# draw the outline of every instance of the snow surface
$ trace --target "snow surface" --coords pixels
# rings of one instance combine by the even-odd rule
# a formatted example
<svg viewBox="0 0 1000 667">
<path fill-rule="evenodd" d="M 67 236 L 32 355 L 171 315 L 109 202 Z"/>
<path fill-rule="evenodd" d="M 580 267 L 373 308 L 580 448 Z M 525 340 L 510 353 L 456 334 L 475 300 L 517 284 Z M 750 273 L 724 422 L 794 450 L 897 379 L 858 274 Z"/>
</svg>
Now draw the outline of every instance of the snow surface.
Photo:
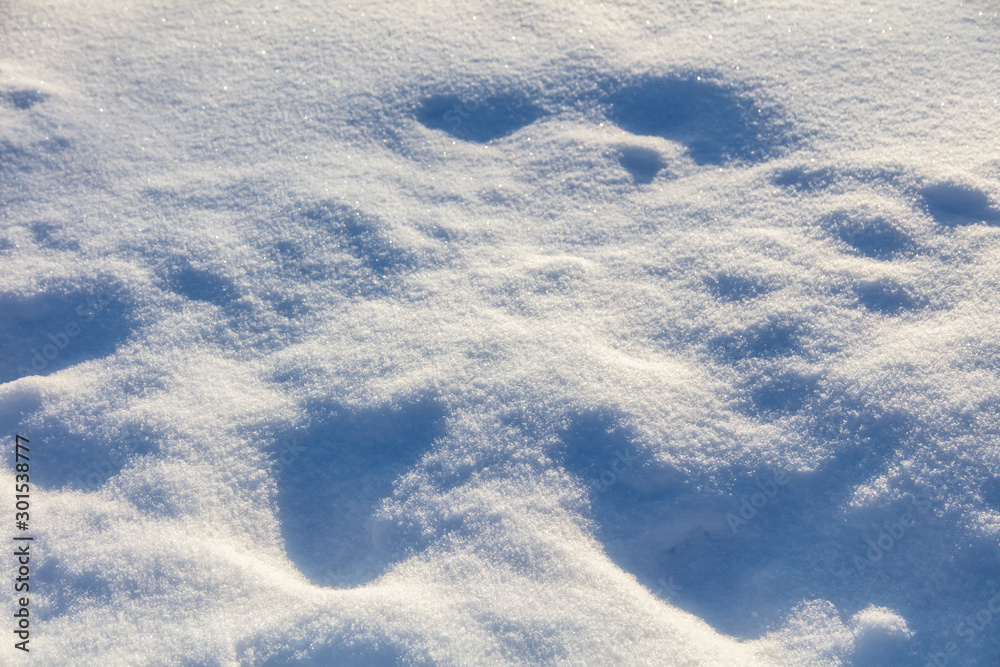
<svg viewBox="0 0 1000 667">
<path fill-rule="evenodd" d="M 254 2 L 0 1 L 0 398 L 4 507 L 13 508 L 13 434 L 32 440 L 31 657 L 12 649 L 9 615 L 0 660 L 5 665 L 264 665 L 305 664 L 1000 665 L 1000 326 L 1000 18 L 996 2 L 529 2 Z M 12 586 L 3 583 L 3 613 L 14 609 Z"/>
</svg>

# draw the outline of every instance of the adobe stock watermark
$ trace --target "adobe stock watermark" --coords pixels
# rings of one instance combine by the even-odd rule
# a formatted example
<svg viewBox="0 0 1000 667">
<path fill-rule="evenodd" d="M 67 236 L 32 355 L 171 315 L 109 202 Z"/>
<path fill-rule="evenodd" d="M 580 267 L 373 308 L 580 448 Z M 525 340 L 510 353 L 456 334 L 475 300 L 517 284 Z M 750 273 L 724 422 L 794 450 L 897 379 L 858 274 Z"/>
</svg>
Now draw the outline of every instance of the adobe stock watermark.
<svg viewBox="0 0 1000 667">
<path fill-rule="evenodd" d="M 451 108 L 447 110 L 442 114 L 442 118 L 451 128 L 451 132 L 456 132 L 461 126 L 480 106 L 479 102 L 474 99 L 470 101 L 456 101 Z"/>
<path fill-rule="evenodd" d="M 621 450 L 617 450 L 614 457 L 604 471 L 600 474 L 599 478 L 590 482 L 590 486 L 600 493 L 604 493 L 624 477 L 626 472 L 631 468 L 640 457 L 639 453 L 631 454 Z"/>
<path fill-rule="evenodd" d="M 785 486 L 788 482 L 787 474 L 782 471 L 776 471 L 771 480 L 763 482 L 758 481 L 756 485 L 758 490 L 748 495 L 742 495 L 740 505 L 736 512 L 728 512 L 725 518 L 734 536 L 741 527 L 745 526 L 757 516 L 761 509 L 774 500 L 778 494 L 780 488 Z"/>
<path fill-rule="evenodd" d="M 953 664 L 952 659 L 958 657 L 962 652 L 963 648 L 971 645 L 981 633 L 992 627 L 994 618 L 1000 618 L 1000 593 L 994 589 L 993 594 L 976 613 L 968 615 L 954 627 L 954 632 L 960 639 L 948 641 L 943 648 L 933 650 L 925 656 L 927 661 L 923 667 L 946 667 Z"/>
<path fill-rule="evenodd" d="M 669 576 L 665 580 L 662 576 L 657 583 L 657 596 L 661 599 L 670 601 L 679 591 L 683 590 L 683 587 L 675 582 L 673 576 Z"/>
<path fill-rule="evenodd" d="M 300 444 L 294 443 L 284 443 L 276 458 L 273 470 L 275 476 L 279 475 L 299 457 L 301 453 L 305 451 L 305 447 Z"/>
<path fill-rule="evenodd" d="M 125 442 L 123 450 L 114 450 L 108 453 L 106 458 L 93 461 L 75 476 L 81 488 L 93 491 L 100 489 L 108 480 L 119 472 L 124 466 L 129 454 L 133 453 L 135 448 L 131 443 Z"/>
<path fill-rule="evenodd" d="M 87 325 L 95 320 L 99 314 L 103 312 L 112 301 L 112 295 L 106 291 L 79 303 L 74 310 L 74 315 L 67 319 L 64 324 L 56 329 L 45 334 L 44 341 L 39 347 L 31 349 L 30 368 L 23 364 L 18 365 L 17 371 L 22 377 L 42 372 L 72 344 L 73 339 L 80 335 L 85 329 Z"/>
<path fill-rule="evenodd" d="M 932 505 L 930 500 L 926 498 L 920 498 L 910 495 L 911 510 L 902 512 L 892 519 L 885 519 L 881 524 L 875 523 L 871 524 L 874 530 L 874 539 L 869 535 L 864 538 L 867 549 L 861 554 L 855 554 L 852 558 L 853 569 L 842 570 L 838 575 L 843 576 L 852 572 L 860 576 L 864 575 L 866 570 L 880 562 L 887 553 L 894 549 L 909 532 L 918 525 L 919 520 L 932 513 Z"/>
</svg>

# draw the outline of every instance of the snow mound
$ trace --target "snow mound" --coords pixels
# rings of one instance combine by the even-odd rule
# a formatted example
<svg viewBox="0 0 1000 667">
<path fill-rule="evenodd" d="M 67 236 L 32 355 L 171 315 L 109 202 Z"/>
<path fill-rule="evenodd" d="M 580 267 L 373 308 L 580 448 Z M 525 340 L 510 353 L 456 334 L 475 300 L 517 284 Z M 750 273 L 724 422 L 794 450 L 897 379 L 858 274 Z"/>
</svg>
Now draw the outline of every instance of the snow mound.
<svg viewBox="0 0 1000 667">
<path fill-rule="evenodd" d="M 850 665 L 995 664 L 1000 500 L 1000 279 L 1000 161 L 995 154 L 1000 74 L 994 64 L 1000 14 L 983 2 L 835 6 L 786 3 L 557 3 L 263 4 L 174 0 L 154 6 L 29 0 L 1 5 L 0 100 L 0 434 L 11 446 L 0 477 L 8 508 L 14 504 L 14 434 L 31 439 L 31 656 L 4 643 L 2 664 L 184 665 L 481 664 Z"/>
</svg>

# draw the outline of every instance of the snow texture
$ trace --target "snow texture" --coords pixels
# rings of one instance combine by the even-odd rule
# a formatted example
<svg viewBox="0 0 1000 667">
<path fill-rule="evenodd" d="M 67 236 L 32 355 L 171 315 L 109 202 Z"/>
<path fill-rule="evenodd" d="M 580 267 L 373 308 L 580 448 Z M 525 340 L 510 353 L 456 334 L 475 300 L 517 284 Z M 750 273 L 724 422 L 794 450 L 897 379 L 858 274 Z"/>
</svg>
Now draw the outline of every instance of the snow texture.
<svg viewBox="0 0 1000 667">
<path fill-rule="evenodd" d="M 14 508 L 14 433 L 32 440 L 31 655 L 15 650 L 6 617 L 2 665 L 509 665 L 520 664 L 970 666 L 1000 665 L 1000 98 L 1000 16 L 996 2 L 588 1 L 249 2 L 0 0 L 0 401 L 3 507 Z M 14 558 L 3 559 L 3 614 L 14 610 Z"/>
</svg>

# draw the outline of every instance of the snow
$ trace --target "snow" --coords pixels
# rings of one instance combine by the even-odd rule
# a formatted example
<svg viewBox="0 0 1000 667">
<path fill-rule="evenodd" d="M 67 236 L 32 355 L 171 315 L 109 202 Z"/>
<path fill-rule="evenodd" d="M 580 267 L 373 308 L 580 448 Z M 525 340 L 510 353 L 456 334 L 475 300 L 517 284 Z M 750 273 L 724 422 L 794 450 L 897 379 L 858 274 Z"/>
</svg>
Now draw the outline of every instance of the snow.
<svg viewBox="0 0 1000 667">
<path fill-rule="evenodd" d="M 2 665 L 658 664 L 663 665 L 990 665 L 1000 660 L 1000 446 L 1000 200 L 998 11 L 994 3 L 586 2 L 247 3 L 24 0 L 0 4 L 0 399 L 4 507 L 14 507 L 14 434 L 31 439 L 31 655 L 3 640 Z M 1 603 L 12 614 L 17 598 L 8 582 Z"/>
</svg>

